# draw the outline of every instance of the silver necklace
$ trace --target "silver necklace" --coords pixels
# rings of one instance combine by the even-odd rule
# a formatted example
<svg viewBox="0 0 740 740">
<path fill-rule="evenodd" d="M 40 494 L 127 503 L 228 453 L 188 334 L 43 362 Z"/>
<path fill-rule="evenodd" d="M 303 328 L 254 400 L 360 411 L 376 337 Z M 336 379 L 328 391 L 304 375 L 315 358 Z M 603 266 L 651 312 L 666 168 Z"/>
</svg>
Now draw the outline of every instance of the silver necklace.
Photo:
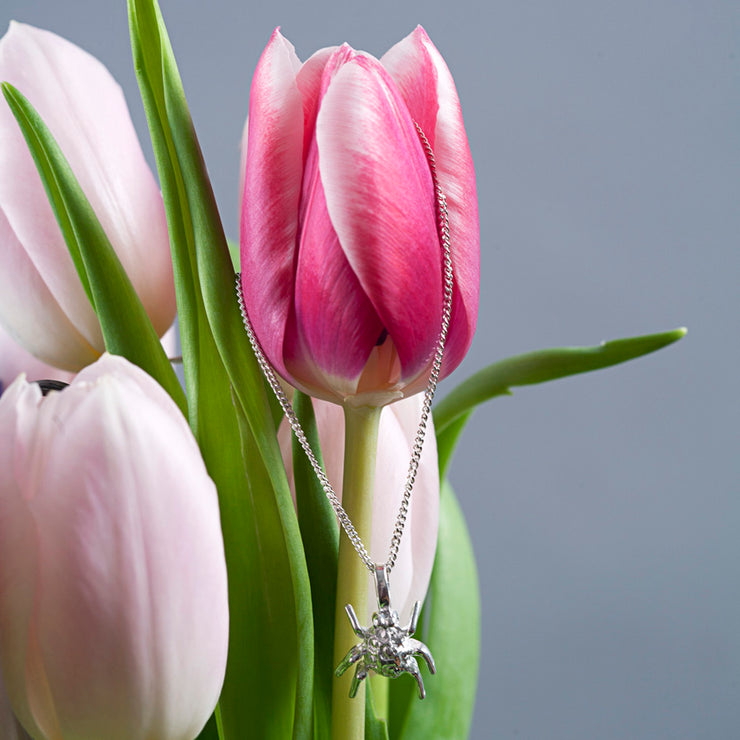
<svg viewBox="0 0 740 740">
<path fill-rule="evenodd" d="M 346 603 L 345 608 L 351 627 L 360 640 L 347 654 L 336 669 L 336 675 L 341 676 L 352 664 L 356 666 L 349 697 L 354 697 L 361 683 L 371 671 L 392 678 L 408 672 L 417 680 L 420 699 L 426 696 L 416 659 L 417 654 L 424 658 L 432 674 L 436 671 L 434 660 L 427 646 L 412 637 L 416 630 L 421 604 L 420 600 L 415 602 L 407 627 L 400 626 L 398 614 L 390 605 L 389 576 L 395 564 L 406 523 L 411 496 L 417 473 L 433 399 L 439 378 L 452 313 L 453 272 L 446 197 L 439 186 L 435 158 L 430 144 L 419 125 L 415 124 L 430 166 L 437 204 L 438 225 L 444 270 L 443 306 L 440 333 L 431 366 L 429 381 L 425 391 L 420 420 L 413 446 L 402 499 L 392 535 L 388 558 L 384 564 L 377 564 L 373 561 L 314 453 L 291 403 L 279 382 L 256 337 L 244 303 L 240 274 L 236 274 L 236 293 L 246 333 L 258 363 L 324 491 L 341 525 L 355 550 L 374 578 L 378 607 L 368 628 L 361 627 L 352 605 Z"/>
</svg>

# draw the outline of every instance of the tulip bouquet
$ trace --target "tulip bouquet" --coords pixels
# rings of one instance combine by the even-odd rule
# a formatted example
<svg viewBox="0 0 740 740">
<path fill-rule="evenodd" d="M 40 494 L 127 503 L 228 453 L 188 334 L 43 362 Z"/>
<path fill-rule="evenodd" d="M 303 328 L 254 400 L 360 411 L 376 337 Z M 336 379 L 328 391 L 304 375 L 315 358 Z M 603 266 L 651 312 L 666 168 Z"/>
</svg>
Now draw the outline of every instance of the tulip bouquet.
<svg viewBox="0 0 740 740">
<path fill-rule="evenodd" d="M 479 283 L 478 212 L 474 172 L 455 86 L 443 59 L 420 27 L 378 59 L 345 45 L 319 50 L 303 64 L 278 30 L 269 41 L 254 76 L 243 144 L 240 254 L 227 243 L 157 1 L 128 0 L 132 51 L 158 169 L 158 187 L 136 139 L 120 89 L 99 62 L 53 33 L 14 23 L 0 42 L 0 74 L 5 102 L 0 108 L 0 537 L 0 735 L 4 738 L 107 740 L 271 739 L 464 738 L 468 733 L 476 688 L 480 624 L 476 571 L 467 529 L 446 474 L 460 434 L 477 405 L 510 389 L 612 365 L 664 347 L 684 335 L 682 330 L 608 342 L 596 347 L 543 350 L 495 362 L 454 389 L 433 409 L 434 432 L 420 443 L 434 385 L 461 363 L 476 329 Z M 418 621 L 416 649 L 436 669 L 422 702 L 409 675 L 392 682 L 381 675 L 334 675 L 343 655 L 359 660 L 343 606 L 351 602 L 360 624 L 371 620 L 368 571 L 323 481 L 294 437 L 272 390 L 289 400 L 292 425 L 315 455 L 372 563 L 384 560 L 393 533 L 393 604 L 402 623 Z M 185 391 L 161 340 L 177 312 Z M 273 367 L 282 384 L 264 382 Z M 260 348 L 251 348 L 244 322 Z"/>
</svg>

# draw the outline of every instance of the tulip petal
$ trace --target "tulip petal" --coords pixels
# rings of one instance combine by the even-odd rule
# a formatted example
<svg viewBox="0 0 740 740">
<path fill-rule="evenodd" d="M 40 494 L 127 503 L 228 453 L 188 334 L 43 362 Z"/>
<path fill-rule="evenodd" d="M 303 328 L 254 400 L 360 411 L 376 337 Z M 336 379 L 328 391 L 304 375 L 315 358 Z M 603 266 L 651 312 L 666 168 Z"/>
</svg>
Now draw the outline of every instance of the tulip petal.
<svg viewBox="0 0 740 740">
<path fill-rule="evenodd" d="M 0 44 L 0 76 L 21 90 L 51 129 L 134 285 L 158 333 L 164 333 L 175 315 L 174 288 L 164 209 L 158 187 L 141 151 L 120 87 L 101 63 L 79 48 L 52 33 L 14 22 Z M 97 321 L 82 289 L 27 147 L 8 107 L 2 106 L 0 121 L 0 202 L 8 227 L 25 249 L 55 300 L 85 340 L 100 352 L 103 348 Z"/>
<path fill-rule="evenodd" d="M 3 103 L 0 107 L 0 204 L 3 212 L 3 237 L 10 236 L 26 252 L 30 262 L 46 284 L 54 302 L 47 310 L 51 313 L 59 307 L 74 323 L 76 330 L 100 352 L 103 347 L 102 336 L 97 320 L 81 285 L 26 143 L 9 107 Z M 61 49 L 62 63 L 69 67 L 70 57 L 64 55 L 68 46 L 74 63 L 85 53 L 53 34 L 12 21 L 0 44 L 0 76 L 22 91 L 50 127 L 71 163 L 71 153 L 82 145 L 64 132 L 64 119 L 71 119 L 76 138 L 83 139 L 73 102 L 67 99 L 63 86 L 64 79 L 53 60 L 54 49 Z M 3 255 L 3 271 L 10 272 L 16 266 Z M 89 151 L 78 160 L 79 166 L 91 160 Z M 79 180 L 82 174 L 79 167 L 73 167 Z M 83 68 L 89 64 L 84 58 Z"/>
<path fill-rule="evenodd" d="M 348 261 L 398 351 L 404 378 L 413 377 L 427 362 L 438 334 L 441 317 L 441 253 L 435 215 L 435 203 L 429 167 L 411 118 L 393 82 L 377 61 L 359 53 L 339 70 L 328 87 L 317 118 L 316 132 L 322 179 L 328 212 Z M 420 288 L 409 291 L 409 284 Z"/>
<path fill-rule="evenodd" d="M 304 380 L 310 377 L 321 378 L 320 387 L 330 386 L 339 397 L 353 395 L 357 389 L 357 383 L 371 351 L 384 329 L 372 304 L 365 294 L 340 245 L 328 214 L 317 162 L 317 150 L 315 142 L 308 157 L 301 209 L 311 213 L 303 228 L 296 272 L 294 308 L 286 335 L 284 355 L 286 367 L 292 376 Z"/>
<path fill-rule="evenodd" d="M 161 387 L 148 375 L 144 372 L 139 370 L 118 356 L 104 353 L 97 362 L 83 369 L 76 377 L 77 384 L 85 383 L 92 385 L 103 378 L 114 379 L 124 387 L 140 395 L 158 407 L 159 411 L 169 416 L 171 422 L 179 428 L 179 432 L 188 440 L 191 438 L 190 427 L 182 414 L 174 403 L 163 402 L 167 397 L 163 396 Z M 190 453 L 195 448 L 190 447 Z M 189 441 L 185 443 L 191 445 Z"/>
<path fill-rule="evenodd" d="M 295 79 L 302 98 L 304 114 L 304 149 L 303 156 L 305 161 L 313 132 L 320 94 L 322 74 L 327 61 L 332 57 L 338 47 L 327 47 L 317 51 L 304 63 L 300 67 Z M 242 148 L 240 162 L 240 192 L 243 193 L 248 145 L 249 122 L 247 118 L 242 137 Z M 283 42 L 290 50 L 294 48 L 280 35 Z M 295 68 L 296 59 L 291 59 L 291 68 Z"/>
<path fill-rule="evenodd" d="M 302 65 L 296 77 L 296 81 L 302 97 L 304 114 L 304 162 L 308 159 L 309 149 L 313 142 L 317 112 L 323 95 L 323 88 L 327 82 L 327 78 L 331 76 L 331 71 L 327 67 L 337 69 L 343 62 L 349 49 L 346 45 L 342 47 L 329 47 L 318 50 Z M 325 75 L 325 71 L 329 71 L 329 75 Z"/>
<path fill-rule="evenodd" d="M 72 375 L 55 367 L 45 364 L 29 353 L 14 341 L 10 335 L 0 325 L 0 394 L 23 371 L 30 380 L 52 379 L 67 382 L 71 379 Z"/>
<path fill-rule="evenodd" d="M 25 349 L 43 362 L 74 372 L 83 364 L 93 363 L 98 357 L 103 343 L 98 323 L 90 339 L 81 334 L 52 294 L 43 277 L 44 271 L 37 268 L 11 228 L 0 207 L 0 242 L 2 246 L 2 267 L 0 271 L 0 321 Z M 80 282 L 75 272 L 71 279 Z"/>
<path fill-rule="evenodd" d="M 241 215 L 241 257 L 242 287 L 251 322 L 266 354 L 281 372 L 285 373 L 281 358 L 285 328 L 291 304 L 302 172 L 304 119 L 302 98 L 296 82 L 300 64 L 293 47 L 276 29 L 261 57 L 251 86 L 249 118 L 243 142 L 243 157 L 245 165 Z"/>
<path fill-rule="evenodd" d="M 453 79 L 444 60 L 422 27 L 418 26 L 412 33 L 393 47 L 380 60 L 399 88 L 412 116 L 420 123 L 434 150 L 440 185 L 446 196 L 449 215 L 455 283 L 453 299 L 453 319 L 446 349 L 442 375 L 446 375 L 459 364 L 470 345 L 477 323 L 480 271 L 479 222 L 475 175 L 458 96 Z M 433 101 L 439 101 L 435 119 Z"/>
<path fill-rule="evenodd" d="M 38 385 L 29 384 L 21 376 L 7 389 L 0 400 L 0 427 L 4 440 L 0 447 L 0 469 L 3 473 L 0 501 L 0 654 L 3 676 L 23 678 L 15 681 L 6 680 L 7 693 L 14 710 L 23 725 L 36 736 L 42 732 L 33 715 L 34 693 L 28 691 L 25 680 L 28 665 L 32 667 L 33 637 L 29 627 L 33 622 L 37 566 L 36 531 L 24 495 L 32 484 L 35 471 L 33 465 L 35 421 L 42 395 Z"/>
<path fill-rule="evenodd" d="M 405 531 L 400 545 L 397 562 L 390 577 L 394 605 L 403 621 L 407 621 L 416 600 L 422 600 L 427 591 L 434 561 L 439 520 L 439 481 L 436 444 L 433 429 L 428 427 L 407 517 Z M 376 465 L 375 495 L 373 513 L 373 531 L 370 551 L 376 562 L 383 562 L 387 557 L 393 531 L 401 504 L 414 439 L 419 423 L 424 396 L 417 395 L 389 405 L 382 413 L 379 430 L 379 447 Z"/>
<path fill-rule="evenodd" d="M 423 41 L 425 33 L 419 25 L 413 32 L 392 47 L 380 58 L 380 62 L 392 78 L 404 101 L 412 118 L 420 127 L 434 150 L 435 146 L 436 127 L 440 104 L 437 89 L 437 69 Z"/>
</svg>

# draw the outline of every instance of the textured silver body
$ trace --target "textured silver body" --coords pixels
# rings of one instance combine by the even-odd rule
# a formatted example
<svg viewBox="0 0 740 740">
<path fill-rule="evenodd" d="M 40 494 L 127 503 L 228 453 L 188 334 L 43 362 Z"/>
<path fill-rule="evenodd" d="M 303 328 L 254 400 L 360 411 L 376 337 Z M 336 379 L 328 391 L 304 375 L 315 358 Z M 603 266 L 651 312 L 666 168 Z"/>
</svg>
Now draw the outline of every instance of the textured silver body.
<svg viewBox="0 0 740 740">
<path fill-rule="evenodd" d="M 424 643 L 412 637 L 416 630 L 421 604 L 418 600 L 415 604 L 409 624 L 405 627 L 400 626 L 398 614 L 390 605 L 389 590 L 384 566 L 377 566 L 374 568 L 379 607 L 372 617 L 372 625 L 366 629 L 360 625 L 352 605 L 348 604 L 345 607 L 352 629 L 361 641 L 351 648 L 336 669 L 336 675 L 341 676 L 351 665 L 356 665 L 355 672 L 350 689 L 349 696 L 354 698 L 362 681 L 372 672 L 390 678 L 396 678 L 404 673 L 409 673 L 417 681 L 419 697 L 423 699 L 426 695 L 416 658 L 417 654 L 424 658 L 432 675 L 436 670 L 434 660 L 430 651 Z"/>
</svg>

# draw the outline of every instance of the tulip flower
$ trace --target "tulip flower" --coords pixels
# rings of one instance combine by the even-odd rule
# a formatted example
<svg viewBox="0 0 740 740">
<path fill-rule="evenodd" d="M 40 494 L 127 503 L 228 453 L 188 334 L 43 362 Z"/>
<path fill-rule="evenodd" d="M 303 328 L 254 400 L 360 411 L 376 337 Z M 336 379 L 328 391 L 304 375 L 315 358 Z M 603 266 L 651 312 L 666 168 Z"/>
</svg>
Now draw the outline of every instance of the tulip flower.
<svg viewBox="0 0 740 740">
<path fill-rule="evenodd" d="M 453 310 L 442 375 L 448 374 L 460 363 L 470 344 L 476 325 L 479 285 L 479 232 L 474 172 L 456 89 L 446 64 L 420 26 L 378 60 L 347 45 L 320 50 L 301 65 L 292 45 L 276 30 L 261 57 L 251 87 L 249 116 L 243 144 L 241 234 L 242 288 L 247 311 L 266 357 L 286 381 L 317 397 L 360 405 L 380 405 L 425 388 L 440 329 L 443 306 L 443 270 L 436 199 L 430 165 L 415 124 L 419 125 L 434 150 L 439 183 L 448 201 L 454 272 Z"/>
<path fill-rule="evenodd" d="M 102 64 L 83 50 L 53 33 L 13 22 L 0 42 L 0 80 L 12 83 L 29 99 L 54 135 L 140 297 L 158 333 L 162 335 L 173 321 L 175 310 L 174 287 L 164 208 L 160 191 L 141 150 L 121 89 Z M 27 350 L 48 364 L 74 372 L 94 361 L 105 350 L 100 327 L 78 277 L 26 143 L 9 107 L 0 99 L 0 321 Z"/>
<path fill-rule="evenodd" d="M 224 677 L 228 638 L 227 580 L 217 496 L 188 425 L 173 402 L 154 380 L 124 359 L 104 354 L 99 361 L 82 371 L 65 390 L 42 397 L 39 388 L 19 376 L 0 398 L 0 664 L 14 714 L 34 738 L 93 740 L 191 740 L 199 734 L 217 702 Z"/>
<path fill-rule="evenodd" d="M 406 621 L 415 601 L 424 599 L 433 567 L 437 539 L 439 500 L 439 476 L 436 443 L 430 419 L 408 514 L 405 534 L 401 541 L 397 563 L 392 572 L 391 582 L 394 607 Z M 420 394 L 385 407 L 380 417 L 373 497 L 373 510 L 369 553 L 376 563 L 385 561 L 401 500 L 413 444 L 419 421 L 423 399 Z M 344 447 L 344 413 L 336 404 L 314 399 L 313 403 L 326 473 L 341 501 L 342 494 Z M 291 489 L 295 495 L 292 461 L 291 428 L 284 419 L 278 435 Z M 369 605 L 375 605 L 374 585 L 370 584 Z"/>
</svg>

